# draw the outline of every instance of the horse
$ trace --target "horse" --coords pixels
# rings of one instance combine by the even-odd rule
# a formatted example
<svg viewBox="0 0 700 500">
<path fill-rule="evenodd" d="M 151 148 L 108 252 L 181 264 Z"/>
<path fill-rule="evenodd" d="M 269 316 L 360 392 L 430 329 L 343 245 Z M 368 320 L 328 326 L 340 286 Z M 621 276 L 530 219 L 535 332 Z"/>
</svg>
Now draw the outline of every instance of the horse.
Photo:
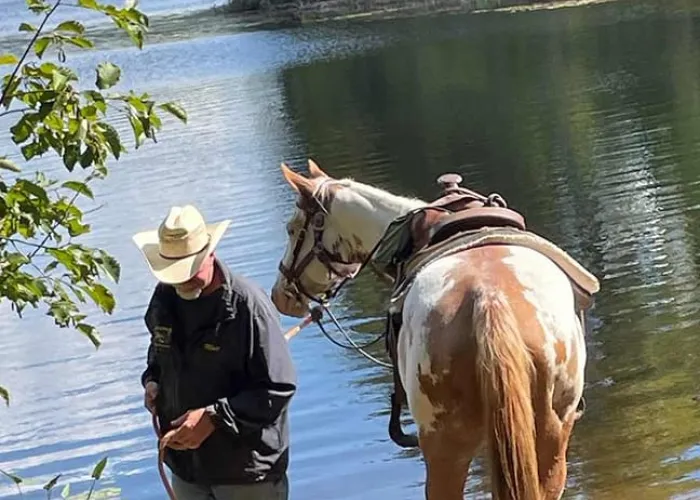
<svg viewBox="0 0 700 500">
<path fill-rule="evenodd" d="M 411 415 L 415 423 L 426 472 L 424 492 L 426 500 L 457 500 L 463 497 L 471 462 L 485 445 L 488 456 L 492 497 L 499 500 L 560 500 L 566 487 L 568 446 L 574 423 L 580 418 L 586 356 L 583 322 L 576 313 L 572 283 L 562 269 L 537 250 L 516 245 L 486 245 L 438 258 L 419 271 L 406 294 L 395 357 Z M 270 297 L 280 313 L 299 318 L 307 314 L 311 301 L 321 302 L 340 282 L 352 278 L 395 218 L 426 205 L 424 200 L 399 196 L 349 178 L 334 179 L 309 159 L 309 176 L 301 175 L 282 162 L 282 174 L 297 196 L 296 208 L 286 226 L 288 241 Z"/>
</svg>

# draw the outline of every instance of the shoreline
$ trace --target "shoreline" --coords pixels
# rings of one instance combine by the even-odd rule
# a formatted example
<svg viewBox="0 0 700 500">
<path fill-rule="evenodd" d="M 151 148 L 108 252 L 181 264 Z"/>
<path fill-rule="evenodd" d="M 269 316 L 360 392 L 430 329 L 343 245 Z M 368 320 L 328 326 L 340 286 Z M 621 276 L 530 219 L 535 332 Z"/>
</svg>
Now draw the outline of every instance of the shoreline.
<svg viewBox="0 0 700 500">
<path fill-rule="evenodd" d="M 406 2 L 399 2 L 395 0 L 377 0 L 376 5 L 365 8 L 357 7 L 362 2 L 350 0 L 328 0 L 311 3 L 306 3 L 295 1 L 275 4 L 261 0 L 262 7 L 240 6 L 239 2 L 246 0 L 229 0 L 228 4 L 213 6 L 212 11 L 225 15 L 229 15 L 247 23 L 249 27 L 271 25 L 297 25 L 356 20 L 377 20 L 445 14 L 461 14 L 518 13 L 590 6 L 615 2 L 620 0 L 542 0 L 534 2 L 523 0 L 512 5 L 487 7 L 477 5 L 489 2 L 473 0 L 418 0 Z"/>
</svg>

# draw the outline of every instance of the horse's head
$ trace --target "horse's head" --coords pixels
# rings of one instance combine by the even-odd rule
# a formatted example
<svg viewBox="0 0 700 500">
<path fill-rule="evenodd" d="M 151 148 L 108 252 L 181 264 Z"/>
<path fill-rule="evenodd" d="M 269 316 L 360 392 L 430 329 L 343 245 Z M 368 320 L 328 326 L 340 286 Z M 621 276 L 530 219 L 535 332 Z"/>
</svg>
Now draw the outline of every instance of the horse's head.
<svg viewBox="0 0 700 500">
<path fill-rule="evenodd" d="M 313 161 L 309 160 L 309 178 L 302 176 L 283 164 L 281 166 L 284 177 L 297 194 L 296 208 L 287 224 L 288 244 L 279 265 L 279 273 L 270 295 L 277 309 L 285 315 L 300 317 L 307 313 L 310 301 L 323 301 L 343 281 L 354 276 L 363 261 L 365 253 L 361 240 L 352 226 L 353 218 L 350 212 L 359 200 L 348 189 L 344 189 L 343 181 L 335 180 L 323 172 Z"/>
</svg>

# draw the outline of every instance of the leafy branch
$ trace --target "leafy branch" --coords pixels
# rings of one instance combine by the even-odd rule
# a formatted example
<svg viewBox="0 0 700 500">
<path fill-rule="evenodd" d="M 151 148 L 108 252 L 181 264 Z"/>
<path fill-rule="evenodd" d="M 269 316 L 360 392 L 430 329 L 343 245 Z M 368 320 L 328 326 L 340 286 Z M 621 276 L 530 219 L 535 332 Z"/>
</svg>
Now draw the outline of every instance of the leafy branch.
<svg viewBox="0 0 700 500">
<path fill-rule="evenodd" d="M 0 65 L 14 65 L 13 70 L 3 77 L 0 98 L 0 116 L 15 114 L 19 116 L 10 129 L 12 142 L 18 147 L 25 162 L 50 155 L 58 159 L 69 173 L 77 173 L 78 166 L 86 175 L 61 182 L 48 178 L 39 171 L 32 177 L 24 176 L 21 168 L 6 155 L 0 155 L 0 302 L 8 300 L 20 319 L 27 306 L 44 307 L 57 326 L 74 328 L 89 338 L 96 348 L 101 344 L 99 332 L 88 320 L 83 306 L 90 301 L 103 313 L 111 314 L 115 306 L 114 294 L 102 283 L 106 277 L 117 283 L 120 277 L 120 266 L 116 259 L 103 249 L 89 247 L 79 243 L 79 238 L 92 230 L 77 202 L 81 200 L 95 200 L 91 184 L 108 176 L 107 164 L 110 159 L 117 160 L 128 151 L 120 134 L 112 124 L 115 115 L 123 115 L 130 125 L 136 150 L 149 140 L 155 143 L 162 124 L 161 112 L 167 113 L 187 124 L 187 112 L 176 102 L 157 103 L 150 95 L 129 90 L 122 92 L 113 91 L 121 79 L 121 68 L 109 61 L 102 61 L 95 67 L 93 85 L 81 86 L 76 72 L 65 64 L 67 47 L 83 50 L 94 49 L 94 43 L 86 35 L 85 25 L 70 19 L 49 27 L 51 17 L 61 5 L 76 6 L 56 0 L 52 5 L 44 0 L 26 0 L 28 9 L 42 17 L 38 26 L 24 22 L 18 29 L 30 36 L 22 56 L 8 53 L 0 55 Z M 119 7 L 94 0 L 78 0 L 78 7 L 101 13 L 109 17 L 117 28 L 127 34 L 135 46 L 142 48 L 149 25 L 149 18 L 132 3 Z M 9 405 L 9 392 L 0 386 L 0 395 Z"/>
</svg>

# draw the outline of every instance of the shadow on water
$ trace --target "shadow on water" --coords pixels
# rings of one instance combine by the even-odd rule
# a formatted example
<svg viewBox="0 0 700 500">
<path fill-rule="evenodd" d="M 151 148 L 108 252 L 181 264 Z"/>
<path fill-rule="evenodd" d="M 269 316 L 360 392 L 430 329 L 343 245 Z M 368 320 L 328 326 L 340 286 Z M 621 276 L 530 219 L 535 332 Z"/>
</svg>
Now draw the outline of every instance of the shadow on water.
<svg viewBox="0 0 700 500">
<path fill-rule="evenodd" d="M 611 4 L 592 8 L 514 15 L 450 16 L 234 34 L 215 33 L 146 47 L 136 58 L 133 50 L 114 50 L 109 57 L 124 67 L 124 84 L 184 103 L 191 115 L 186 128 L 168 120 L 158 144 L 125 155 L 96 194 L 104 207 L 89 216 L 95 232 L 85 241 L 105 247 L 123 263 L 123 278 L 116 290 L 119 310 L 102 325 L 105 344 L 97 353 L 71 332 L 55 332 L 39 313 L 19 323 L 6 308 L 0 318 L 0 380 L 14 392 L 13 405 L 0 416 L 0 467 L 42 481 L 60 472 L 82 477 L 104 453 L 112 457 L 106 473 L 125 498 L 162 499 L 149 420 L 141 405 L 140 377 L 147 339 L 141 320 L 153 283 L 129 237 L 138 230 L 157 226 L 168 205 L 195 201 L 210 219 L 233 218 L 233 223 L 219 250 L 222 259 L 269 290 L 287 237 L 282 230 L 293 205 L 293 194 L 278 171 L 280 160 L 301 166 L 310 155 L 333 176 L 351 176 L 398 193 L 431 198 L 438 192 L 434 180 L 442 171 L 459 171 L 469 186 L 483 192 L 497 191 L 526 216 L 530 227 L 560 244 L 601 277 L 603 288 L 590 318 L 587 413 L 576 429 L 570 453 L 570 498 L 691 498 L 699 493 L 698 404 L 691 399 L 698 389 L 698 262 L 700 183 L 696 162 L 700 124 L 700 17 L 678 1 L 667 11 L 647 2 Z M 419 456 L 394 447 L 386 432 L 390 379 L 386 371 L 352 352 L 338 350 L 312 327 L 291 342 L 301 385 L 292 409 L 292 498 L 385 499 L 422 498 L 423 465 Z M 363 338 L 381 329 L 388 288 L 368 273 L 349 286 L 336 305 L 339 317 Z M 481 499 L 486 483 L 478 460 L 468 492 Z M 97 51 L 74 60 L 82 72 L 106 55 Z M 10 484 L 1 485 L 0 498 L 15 498 Z M 0 144 L 10 145 L 2 122 Z M 48 157 L 37 164 L 56 166 Z M 380 344 L 371 353 L 383 356 Z"/>
</svg>

